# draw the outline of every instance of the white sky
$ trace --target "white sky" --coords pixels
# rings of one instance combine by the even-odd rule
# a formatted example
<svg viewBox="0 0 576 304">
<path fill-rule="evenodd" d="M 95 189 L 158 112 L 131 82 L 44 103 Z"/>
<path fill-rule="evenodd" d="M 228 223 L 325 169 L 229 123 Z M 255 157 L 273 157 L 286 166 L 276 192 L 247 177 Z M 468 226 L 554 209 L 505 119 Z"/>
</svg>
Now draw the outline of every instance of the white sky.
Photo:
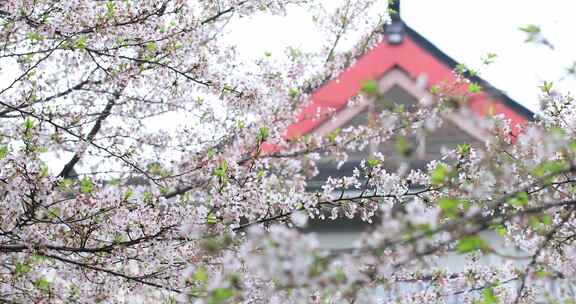
<svg viewBox="0 0 576 304">
<path fill-rule="evenodd" d="M 489 52 L 497 53 L 498 57 L 494 63 L 487 67 L 482 67 L 480 71 L 482 77 L 520 103 L 535 111 L 539 108 L 538 96 L 539 92 L 538 86 L 545 80 L 554 82 L 554 87 L 563 92 L 567 92 L 576 87 L 576 77 L 565 77 L 565 68 L 576 62 L 576 43 L 573 32 L 576 27 L 576 0 L 484 0 L 480 1 L 462 0 L 401 0 L 401 15 L 406 23 L 458 62 L 478 68 L 482 58 Z M 238 45 L 241 54 L 252 58 L 261 57 L 264 52 L 282 53 L 282 49 L 288 46 L 310 48 L 318 47 L 323 38 L 320 34 L 314 31 L 310 17 L 303 9 L 290 9 L 286 18 L 263 16 L 244 20 L 232 25 L 231 40 Z M 539 25 L 546 38 L 556 47 L 554 51 L 546 47 L 523 43 L 526 35 L 517 29 L 528 24 Z M 331 6 L 340 0 L 325 0 L 327 5 Z"/>
</svg>

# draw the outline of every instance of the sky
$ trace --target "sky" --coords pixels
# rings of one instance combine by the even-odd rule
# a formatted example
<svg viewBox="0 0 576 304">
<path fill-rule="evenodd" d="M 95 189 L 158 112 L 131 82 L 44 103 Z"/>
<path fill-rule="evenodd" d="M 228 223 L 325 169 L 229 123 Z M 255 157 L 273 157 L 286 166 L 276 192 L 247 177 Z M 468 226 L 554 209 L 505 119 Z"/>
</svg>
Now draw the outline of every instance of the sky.
<svg viewBox="0 0 576 304">
<path fill-rule="evenodd" d="M 566 0 L 484 0 L 480 1 L 462 0 L 401 0 L 401 16 L 406 23 L 458 62 L 474 68 L 480 68 L 480 76 L 521 104 L 534 111 L 539 109 L 539 86 L 545 81 L 553 81 L 555 89 L 567 94 L 576 88 L 576 77 L 566 75 L 566 68 L 576 62 L 576 39 L 573 32 L 576 27 L 576 1 Z M 251 58 L 261 57 L 265 52 L 280 53 L 288 46 L 313 50 L 320 47 L 321 33 L 314 31 L 311 15 L 301 8 L 291 8 L 284 18 L 265 16 L 245 18 L 233 24 L 230 34 L 230 40 L 236 44 L 242 55 Z M 554 46 L 553 50 L 545 46 L 525 43 L 526 36 L 518 27 L 534 24 L 540 26 L 543 34 Z M 496 62 L 488 66 L 481 66 L 480 61 L 488 52 L 497 54 Z M 336 5 L 341 0 L 323 0 L 328 7 Z"/>
</svg>

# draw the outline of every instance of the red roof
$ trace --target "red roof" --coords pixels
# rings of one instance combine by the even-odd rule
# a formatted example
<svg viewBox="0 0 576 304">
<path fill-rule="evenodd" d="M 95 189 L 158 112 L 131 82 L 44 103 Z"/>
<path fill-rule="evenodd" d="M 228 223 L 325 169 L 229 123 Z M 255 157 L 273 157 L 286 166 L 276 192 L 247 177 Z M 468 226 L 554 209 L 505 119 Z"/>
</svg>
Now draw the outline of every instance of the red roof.
<svg viewBox="0 0 576 304">
<path fill-rule="evenodd" d="M 394 45 L 388 43 L 385 39 L 374 48 L 362 56 L 350 67 L 344 71 L 337 77 L 321 86 L 311 97 L 311 102 L 299 110 L 297 121 L 288 127 L 284 136 L 287 140 L 311 132 L 326 120 L 328 115 L 317 115 L 342 109 L 352 97 L 360 93 L 362 86 L 366 81 L 379 79 L 391 69 L 399 68 L 415 79 L 422 74 L 426 74 L 428 81 L 428 88 L 446 81 L 451 82 L 456 80 L 453 70 L 457 63 L 407 26 L 406 36 L 401 44 Z M 520 129 L 515 126 L 520 125 L 531 119 L 532 113 L 478 77 L 474 76 L 470 80 L 480 83 L 484 90 L 480 93 L 472 95 L 467 104 L 472 111 L 481 116 L 488 114 L 503 114 L 512 121 L 513 134 L 517 134 Z"/>
</svg>

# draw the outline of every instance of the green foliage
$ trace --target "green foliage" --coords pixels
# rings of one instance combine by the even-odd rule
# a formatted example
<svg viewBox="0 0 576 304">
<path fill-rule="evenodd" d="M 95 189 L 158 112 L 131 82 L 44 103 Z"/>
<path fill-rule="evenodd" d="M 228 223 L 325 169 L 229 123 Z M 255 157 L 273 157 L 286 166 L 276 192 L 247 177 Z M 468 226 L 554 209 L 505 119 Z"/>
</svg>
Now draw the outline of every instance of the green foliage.
<svg viewBox="0 0 576 304">
<path fill-rule="evenodd" d="M 461 207 L 464 211 L 465 210 L 469 207 L 469 203 L 458 199 L 450 198 L 444 197 L 446 198 L 441 198 L 438 203 L 438 205 L 442 211 L 444 215 L 445 215 L 450 218 L 454 218 L 454 217 L 458 216 Z"/>
<path fill-rule="evenodd" d="M 217 168 L 215 169 L 214 174 L 217 177 L 221 180 L 226 180 L 227 178 L 228 166 L 228 162 L 227 164 L 226 160 L 222 160 Z"/>
<path fill-rule="evenodd" d="M 553 82 L 544 81 L 539 87 L 542 92 L 546 94 L 550 94 L 552 91 L 553 86 Z"/>
<path fill-rule="evenodd" d="M 213 148 L 209 148 L 207 151 L 207 157 L 210 159 L 214 157 L 216 153 L 216 150 Z"/>
<path fill-rule="evenodd" d="M 331 132 L 328 135 L 327 133 L 327 137 L 330 143 L 336 143 L 336 139 L 338 135 L 341 131 L 341 129 L 339 128 L 337 128 Z"/>
<path fill-rule="evenodd" d="M 83 178 L 80 183 L 80 192 L 86 194 L 88 194 L 92 192 L 94 187 L 93 180 L 92 182 L 91 178 L 86 176 L 86 177 Z"/>
<path fill-rule="evenodd" d="M 257 138 L 257 142 L 260 143 L 264 142 L 268 137 L 269 135 L 269 128 L 265 127 L 261 127 L 259 130 L 259 132 Z"/>
<path fill-rule="evenodd" d="M 337 283 L 341 284 L 346 282 L 347 278 L 346 274 L 342 268 L 338 268 L 336 271 L 336 272 L 333 277 L 333 281 L 334 279 L 335 283 Z"/>
<path fill-rule="evenodd" d="M 223 303 L 227 300 L 234 296 L 235 291 L 231 288 L 217 288 L 212 291 L 208 300 L 208 304 L 219 304 Z"/>
<path fill-rule="evenodd" d="M 471 82 L 468 87 L 468 91 L 473 94 L 480 93 L 482 91 L 482 87 L 478 84 L 474 82 Z"/>
<path fill-rule="evenodd" d="M 34 127 L 34 123 L 32 119 L 31 118 L 27 118 L 24 123 L 24 127 L 26 131 L 30 130 Z"/>
<path fill-rule="evenodd" d="M 132 188 L 128 188 L 124 193 L 124 200 L 127 200 L 132 197 L 132 196 L 134 192 Z"/>
<path fill-rule="evenodd" d="M 458 144 L 457 147 L 458 154 L 462 156 L 468 156 L 470 153 L 471 148 L 470 144 L 465 143 L 463 144 Z"/>
<path fill-rule="evenodd" d="M 430 93 L 433 95 L 436 95 L 440 93 L 441 88 L 437 85 L 433 85 L 430 89 Z"/>
<path fill-rule="evenodd" d="M 364 82 L 362 85 L 362 92 L 363 92 L 368 95 L 378 95 L 379 91 L 378 85 L 377 81 L 373 80 L 371 80 Z"/>
<path fill-rule="evenodd" d="M 195 272 L 193 278 L 194 281 L 201 283 L 207 283 L 208 281 L 208 273 L 207 273 L 205 268 L 203 267 L 198 267 L 198 268 Z"/>
<path fill-rule="evenodd" d="M 449 179 L 451 174 L 450 170 L 447 165 L 442 164 L 438 164 L 435 169 L 434 169 L 430 175 L 430 181 L 432 185 L 436 185 L 437 186 L 443 184 Z"/>
<path fill-rule="evenodd" d="M 496 232 L 498 233 L 498 235 L 502 236 L 502 237 L 506 235 L 507 231 L 504 225 L 500 224 L 493 224 L 495 225 L 491 225 L 490 228 L 491 229 Z"/>
<path fill-rule="evenodd" d="M 461 63 L 456 65 L 455 70 L 456 73 L 463 76 L 467 74 L 469 76 L 475 76 L 479 73 L 478 72 L 470 68 L 464 64 Z"/>
<path fill-rule="evenodd" d="M 151 42 L 147 42 L 145 46 L 147 51 L 150 53 L 155 53 L 157 51 L 157 47 L 155 42 L 153 41 L 149 41 Z"/>
<path fill-rule="evenodd" d="M 507 203 L 514 206 L 518 207 L 522 207 L 527 205 L 528 203 L 528 193 L 523 191 L 518 193 L 513 197 L 507 200 Z"/>
<path fill-rule="evenodd" d="M 486 65 L 492 64 L 495 60 L 497 56 L 497 54 L 490 52 L 482 59 L 483 64 Z"/>
<path fill-rule="evenodd" d="M 481 303 L 482 304 L 495 304 L 499 303 L 499 301 L 494 292 L 493 288 L 491 287 L 487 288 L 485 288 L 482 293 L 483 299 Z"/>
<path fill-rule="evenodd" d="M 207 224 L 212 225 L 216 224 L 217 222 L 217 218 L 215 214 L 214 213 L 210 213 L 207 215 L 206 222 Z"/>
<path fill-rule="evenodd" d="M 42 277 L 41 277 L 34 282 L 34 285 L 40 290 L 47 293 L 48 292 L 50 291 L 50 283 L 46 278 Z"/>
<path fill-rule="evenodd" d="M 49 170 L 48 166 L 44 163 L 42 163 L 40 167 L 40 169 L 39 176 L 44 178 L 49 176 Z"/>
<path fill-rule="evenodd" d="M 0 160 L 4 158 L 8 155 L 8 147 L 7 145 L 3 145 L 1 146 L 0 147 Z"/>
<path fill-rule="evenodd" d="M 527 39 L 526 37 L 525 42 L 534 42 L 538 36 L 541 32 L 541 28 L 539 26 L 532 24 L 530 24 L 519 28 L 519 30 L 527 34 Z"/>
<path fill-rule="evenodd" d="M 459 240 L 459 241 L 456 247 L 457 251 L 462 254 L 471 252 L 479 250 L 483 251 L 489 248 L 487 244 L 483 239 L 478 236 L 468 236 Z"/>
<path fill-rule="evenodd" d="M 217 254 L 221 248 L 221 245 L 219 241 L 215 238 L 205 238 L 207 239 L 202 239 L 200 243 L 201 248 L 209 254 L 211 255 L 213 254 Z"/>
<path fill-rule="evenodd" d="M 35 43 L 35 42 L 39 42 L 43 40 L 43 36 L 38 33 L 34 32 L 28 32 L 26 35 L 28 39 Z"/>
<path fill-rule="evenodd" d="M 464 74 L 467 70 L 467 68 L 465 64 L 460 63 L 456 65 L 455 70 L 458 74 Z"/>
<path fill-rule="evenodd" d="M 72 179 L 69 179 L 65 178 L 67 179 L 62 179 L 59 183 L 59 187 L 63 190 L 69 190 L 73 184 L 74 183 Z"/>
<path fill-rule="evenodd" d="M 545 161 L 536 167 L 533 171 L 533 175 L 539 178 L 541 178 L 548 177 L 548 181 L 549 183 L 551 177 L 568 169 L 568 165 L 564 161 L 556 160 L 554 161 Z"/>
<path fill-rule="evenodd" d="M 368 166 L 372 167 L 376 167 L 380 162 L 378 159 L 370 157 L 371 158 L 368 158 L 367 162 Z"/>
<path fill-rule="evenodd" d="M 31 270 L 31 266 L 27 263 L 17 262 L 15 266 L 15 270 L 14 271 L 17 276 L 22 275 L 27 273 Z"/>
<path fill-rule="evenodd" d="M 76 49 L 80 49 L 81 50 L 86 48 L 87 46 L 87 36 L 85 35 L 80 35 L 78 39 L 76 40 L 75 45 L 74 45 Z"/>
<path fill-rule="evenodd" d="M 296 88 L 291 88 L 289 91 L 289 96 L 293 99 L 294 99 L 300 96 L 300 91 Z"/>
<path fill-rule="evenodd" d="M 143 194 L 143 202 L 147 204 L 152 204 L 154 200 L 154 196 L 152 192 L 148 191 L 145 191 Z"/>
<path fill-rule="evenodd" d="M 540 33 L 541 31 L 540 27 L 536 25 L 532 24 L 530 24 L 519 28 L 519 30 L 524 32 L 526 33 L 533 34 Z"/>
<path fill-rule="evenodd" d="M 113 19 L 113 18 L 115 14 L 116 9 L 115 4 L 113 1 L 110 1 L 106 3 L 107 12 L 106 13 L 106 17 L 109 19 Z"/>
<path fill-rule="evenodd" d="M 152 162 L 154 163 L 150 163 L 147 168 L 148 172 L 149 172 L 154 175 L 162 175 L 160 176 L 167 175 L 164 173 L 166 173 L 161 164 L 157 162 Z"/>
</svg>

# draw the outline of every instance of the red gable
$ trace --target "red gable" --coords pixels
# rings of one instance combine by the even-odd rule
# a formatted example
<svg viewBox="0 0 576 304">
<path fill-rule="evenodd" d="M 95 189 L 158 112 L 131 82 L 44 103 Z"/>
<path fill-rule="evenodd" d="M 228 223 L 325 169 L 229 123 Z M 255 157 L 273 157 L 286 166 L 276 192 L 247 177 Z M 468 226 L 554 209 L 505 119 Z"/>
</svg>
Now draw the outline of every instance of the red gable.
<svg viewBox="0 0 576 304">
<path fill-rule="evenodd" d="M 399 68 L 415 79 L 422 74 L 426 74 L 428 81 L 428 89 L 444 81 L 453 82 L 455 78 L 453 71 L 457 63 L 413 30 L 406 26 L 406 35 L 400 44 L 391 44 L 385 39 L 377 46 L 359 58 L 355 64 L 343 72 L 339 76 L 320 87 L 312 96 L 311 102 L 301 108 L 296 122 L 289 126 L 284 135 L 286 139 L 309 133 L 328 119 L 325 115 L 317 115 L 342 109 L 353 96 L 358 95 L 364 83 L 369 80 L 378 79 L 394 68 Z M 496 114 L 503 114 L 512 121 L 513 131 L 515 135 L 519 130 L 516 126 L 521 125 L 532 118 L 532 113 L 478 77 L 472 75 L 471 80 L 482 85 L 484 92 L 473 95 L 466 104 L 472 111 L 480 116 L 484 116 L 489 113 Z"/>
</svg>

